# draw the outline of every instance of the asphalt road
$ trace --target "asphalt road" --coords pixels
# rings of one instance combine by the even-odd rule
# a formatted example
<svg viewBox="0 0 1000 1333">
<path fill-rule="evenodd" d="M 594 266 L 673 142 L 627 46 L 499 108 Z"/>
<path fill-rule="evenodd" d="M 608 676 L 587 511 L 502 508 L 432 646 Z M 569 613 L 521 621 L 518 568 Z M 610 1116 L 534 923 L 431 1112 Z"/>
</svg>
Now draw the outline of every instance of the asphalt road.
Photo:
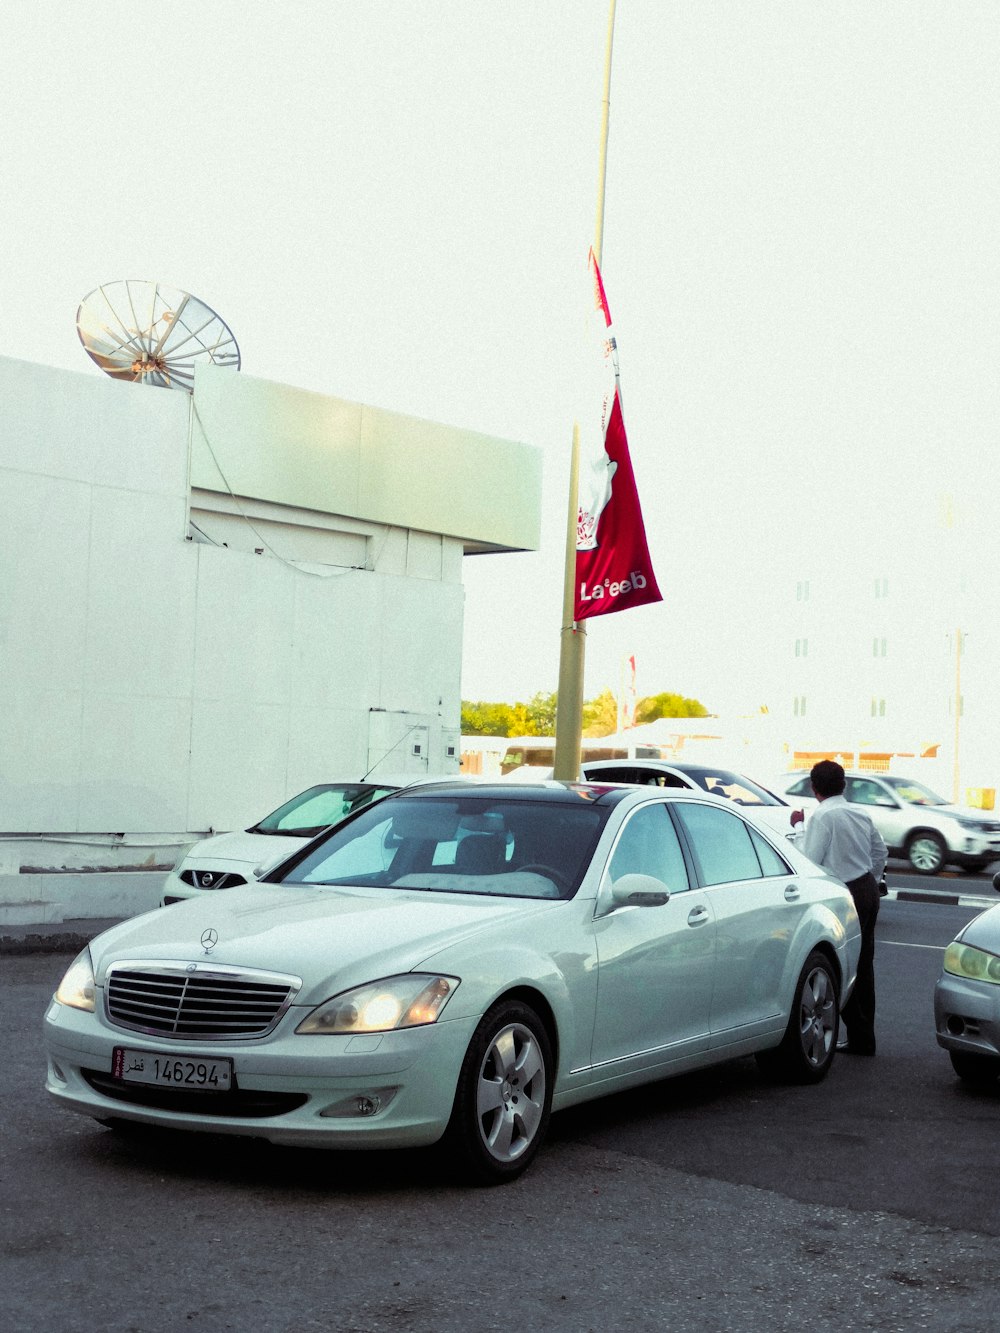
<svg viewBox="0 0 1000 1333">
<path fill-rule="evenodd" d="M 46 956 L 1 959 L 3 1126 L 0 1179 L 0 1325 L 6 1330 L 218 1330 L 468 1333 L 520 1326 L 546 1330 L 898 1329 L 977 1330 L 998 1327 L 993 1283 L 1000 1215 L 993 1177 L 1000 1090 L 970 1091 L 958 1082 L 933 1036 L 932 993 L 944 945 L 977 908 L 885 900 L 876 945 L 879 1054 L 873 1061 L 841 1056 L 820 1088 L 779 1088 L 762 1080 L 752 1059 L 591 1104 L 554 1117 L 547 1149 L 520 1183 L 499 1189 L 470 1192 L 440 1185 L 426 1154 L 338 1154 L 285 1150 L 200 1136 L 145 1135 L 127 1139 L 50 1104 L 42 1088 L 44 1063 L 37 1043 L 41 1014 L 68 959 Z M 984 907 L 1000 900 L 986 879 L 979 881 Z"/>
</svg>

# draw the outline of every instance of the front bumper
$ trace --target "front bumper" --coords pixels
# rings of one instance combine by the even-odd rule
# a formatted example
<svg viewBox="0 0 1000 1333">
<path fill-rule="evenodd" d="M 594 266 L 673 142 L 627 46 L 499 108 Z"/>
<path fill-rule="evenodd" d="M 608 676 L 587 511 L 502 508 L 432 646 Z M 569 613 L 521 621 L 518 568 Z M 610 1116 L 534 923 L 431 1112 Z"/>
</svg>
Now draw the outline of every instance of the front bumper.
<svg viewBox="0 0 1000 1333">
<path fill-rule="evenodd" d="M 441 1138 L 451 1114 L 460 1068 L 478 1019 L 472 1017 L 396 1032 L 358 1036 L 295 1036 L 294 1029 L 307 1010 L 292 1008 L 272 1035 L 258 1042 L 168 1042 L 110 1026 L 100 1012 L 90 1014 L 51 1001 L 43 1026 L 48 1057 L 47 1089 L 63 1106 L 101 1121 L 117 1118 L 167 1128 L 262 1138 L 277 1144 L 349 1149 L 411 1147 L 431 1144 Z M 235 1087 L 259 1107 L 253 1114 L 200 1111 L 189 1093 L 173 1105 L 143 1105 L 133 1086 L 112 1079 L 112 1057 L 116 1045 L 169 1056 L 228 1057 L 233 1060 Z M 289 1109 L 261 1116 L 259 1106 L 269 1098 L 288 1100 Z"/>
<path fill-rule="evenodd" d="M 934 1000 L 936 1035 L 938 1043 L 945 1049 L 990 1057 L 1000 1057 L 1000 985 L 969 980 L 946 973 L 936 983 Z"/>
<path fill-rule="evenodd" d="M 971 832 L 953 840 L 949 849 L 949 859 L 960 865 L 980 866 L 1000 860 L 1000 834 Z"/>
</svg>

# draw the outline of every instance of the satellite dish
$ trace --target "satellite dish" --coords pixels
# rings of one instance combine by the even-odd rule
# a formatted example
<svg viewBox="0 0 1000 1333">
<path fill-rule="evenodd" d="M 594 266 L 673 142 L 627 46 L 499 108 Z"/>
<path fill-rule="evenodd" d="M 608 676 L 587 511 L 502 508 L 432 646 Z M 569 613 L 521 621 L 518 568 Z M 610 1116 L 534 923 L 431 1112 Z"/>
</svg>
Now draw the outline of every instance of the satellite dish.
<svg viewBox="0 0 1000 1333">
<path fill-rule="evenodd" d="M 222 319 L 206 304 L 182 290 L 149 281 L 121 280 L 100 286 L 82 300 L 77 315 L 77 329 L 85 350 L 98 366 L 112 378 L 192 391 L 197 362 L 207 362 L 239 370 L 241 356 L 234 336 Z"/>
</svg>

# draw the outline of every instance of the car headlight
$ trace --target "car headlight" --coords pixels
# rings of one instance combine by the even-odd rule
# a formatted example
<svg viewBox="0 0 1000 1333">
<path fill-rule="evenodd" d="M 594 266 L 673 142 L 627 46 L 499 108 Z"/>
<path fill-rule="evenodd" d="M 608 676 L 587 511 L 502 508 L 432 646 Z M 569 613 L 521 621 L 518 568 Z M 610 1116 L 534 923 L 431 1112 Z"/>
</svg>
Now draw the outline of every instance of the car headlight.
<svg viewBox="0 0 1000 1333">
<path fill-rule="evenodd" d="M 77 957 L 64 975 L 55 994 L 56 1001 L 66 1006 L 90 1012 L 95 1011 L 95 980 L 90 951 L 87 947 Z"/>
<path fill-rule="evenodd" d="M 956 940 L 945 949 L 943 966 L 946 972 L 961 977 L 1000 985 L 1000 957 Z"/>
<path fill-rule="evenodd" d="M 461 982 L 457 978 L 434 975 L 411 973 L 379 980 L 342 993 L 329 999 L 312 1011 L 295 1029 L 298 1034 L 332 1034 L 337 1035 L 384 1032 L 434 1023 Z"/>
</svg>

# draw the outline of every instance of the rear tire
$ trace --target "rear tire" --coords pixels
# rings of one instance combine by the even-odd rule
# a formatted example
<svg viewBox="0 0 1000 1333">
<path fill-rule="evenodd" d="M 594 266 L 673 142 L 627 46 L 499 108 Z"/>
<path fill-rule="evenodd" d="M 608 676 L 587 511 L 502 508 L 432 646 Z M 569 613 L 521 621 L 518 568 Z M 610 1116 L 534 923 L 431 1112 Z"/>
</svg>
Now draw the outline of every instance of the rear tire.
<svg viewBox="0 0 1000 1333">
<path fill-rule="evenodd" d="M 778 1047 L 756 1053 L 756 1058 L 759 1066 L 767 1075 L 780 1081 L 801 1084 L 817 1083 L 825 1077 L 834 1059 L 839 1021 L 838 989 L 832 966 L 824 954 L 817 950 L 809 955 L 797 982 L 794 1001 L 785 1034 Z"/>
<path fill-rule="evenodd" d="M 544 1139 L 550 1117 L 552 1093 L 552 1054 L 548 1032 L 534 1010 L 522 1002 L 501 1000 L 486 1013 L 474 1033 L 461 1068 L 452 1114 L 440 1148 L 450 1167 L 467 1183 L 482 1185 L 504 1184 L 519 1177 L 532 1162 Z"/>
</svg>

